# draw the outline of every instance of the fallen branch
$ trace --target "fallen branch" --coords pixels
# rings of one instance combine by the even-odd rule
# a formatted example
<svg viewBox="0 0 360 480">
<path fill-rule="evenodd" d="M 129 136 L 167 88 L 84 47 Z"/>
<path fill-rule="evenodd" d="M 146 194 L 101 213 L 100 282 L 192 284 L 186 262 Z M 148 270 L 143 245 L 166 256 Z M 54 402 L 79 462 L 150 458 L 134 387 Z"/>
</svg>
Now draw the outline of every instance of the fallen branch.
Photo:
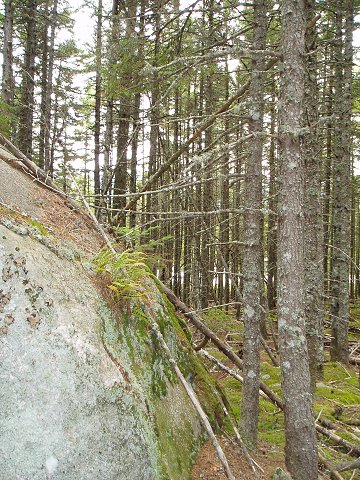
<svg viewBox="0 0 360 480">
<path fill-rule="evenodd" d="M 223 409 L 225 415 L 229 420 L 231 426 L 235 434 L 238 443 L 241 448 L 246 460 L 254 475 L 257 480 L 262 480 L 258 473 L 256 469 L 257 467 L 263 474 L 264 471 L 255 461 L 250 455 L 231 416 L 230 415 L 223 401 L 218 393 L 214 387 L 212 387 L 213 394 L 215 395 Z"/>
<path fill-rule="evenodd" d="M 211 355 L 205 350 L 200 350 L 200 354 L 204 356 L 214 363 L 222 370 L 237 380 L 241 383 L 243 383 L 243 377 L 240 375 L 234 372 L 217 359 Z M 268 400 L 268 397 L 261 390 L 259 395 L 263 398 Z"/>
<path fill-rule="evenodd" d="M 320 450 L 318 453 L 319 461 L 319 463 L 323 465 L 329 470 L 331 474 L 331 478 L 334 480 L 344 480 L 344 478 L 337 472 L 335 468 L 326 458 Z"/>
<path fill-rule="evenodd" d="M 215 449 L 221 463 L 225 469 L 226 475 L 229 480 L 236 480 L 231 471 L 226 457 L 220 445 L 217 440 L 210 423 L 194 392 L 185 379 L 171 354 L 170 350 L 163 337 L 156 322 L 151 321 L 153 331 L 163 349 L 177 376 L 184 387 L 189 397 L 200 417 Z"/>
<path fill-rule="evenodd" d="M 204 335 L 208 337 L 217 347 L 224 354 L 240 369 L 242 369 L 242 360 L 236 355 L 228 344 L 217 337 L 215 333 L 210 330 L 201 320 L 196 314 L 195 314 L 179 299 L 175 295 L 171 290 L 160 282 L 159 282 L 163 291 L 172 304 L 187 317 L 192 324 Z M 284 407 L 284 403 L 267 385 L 260 381 L 260 388 L 270 400 L 283 410 Z"/>
<path fill-rule="evenodd" d="M 321 425 L 327 429 L 332 430 L 341 431 L 343 426 L 347 427 L 348 426 L 352 426 L 352 423 L 349 423 L 349 421 L 337 421 L 337 423 L 331 421 L 325 418 L 318 417 L 317 420 Z M 347 431 L 348 434 L 351 435 L 354 440 L 360 442 L 360 438 L 351 431 Z M 358 422 L 355 421 L 355 426 L 358 426 Z"/>
<path fill-rule="evenodd" d="M 340 472 L 354 470 L 358 468 L 360 468 L 360 456 L 357 460 L 346 462 L 344 462 L 337 464 L 334 466 L 335 470 L 339 471 Z"/>
<path fill-rule="evenodd" d="M 325 428 L 320 425 L 316 423 L 316 430 L 320 433 L 327 437 L 335 443 L 340 446 L 344 448 L 348 454 L 349 455 L 357 457 L 360 456 L 360 448 L 344 439 L 341 437 L 331 432 Z"/>
<path fill-rule="evenodd" d="M 100 224 L 97 220 L 84 196 L 81 191 L 78 184 L 72 174 L 70 170 L 67 170 L 71 178 L 74 183 L 80 197 L 95 227 L 104 239 L 109 250 L 114 254 L 116 254 L 116 252 L 109 238 Z"/>
<path fill-rule="evenodd" d="M 270 348 L 267 344 L 266 340 L 264 339 L 262 335 L 261 334 L 260 339 L 261 343 L 263 347 L 267 353 L 272 362 L 275 367 L 279 367 L 279 363 L 278 361 L 272 352 Z"/>
<path fill-rule="evenodd" d="M 9 153 L 13 155 L 15 159 L 24 165 L 30 174 L 32 174 L 35 180 L 40 182 L 53 191 L 65 199 L 74 209 L 79 210 L 79 205 L 70 197 L 61 190 L 52 180 L 49 175 L 23 154 L 12 142 L 2 135 L 0 133 L 0 143 Z"/>
<path fill-rule="evenodd" d="M 208 344 L 209 340 L 210 339 L 206 336 L 204 336 L 204 337 L 200 343 L 198 344 L 193 345 L 194 352 L 195 351 L 199 351 L 203 349 Z"/>
<path fill-rule="evenodd" d="M 360 359 L 359 357 L 355 357 L 351 356 L 349 358 L 349 363 L 351 363 L 351 364 L 356 366 L 356 365 L 360 366 Z"/>
</svg>

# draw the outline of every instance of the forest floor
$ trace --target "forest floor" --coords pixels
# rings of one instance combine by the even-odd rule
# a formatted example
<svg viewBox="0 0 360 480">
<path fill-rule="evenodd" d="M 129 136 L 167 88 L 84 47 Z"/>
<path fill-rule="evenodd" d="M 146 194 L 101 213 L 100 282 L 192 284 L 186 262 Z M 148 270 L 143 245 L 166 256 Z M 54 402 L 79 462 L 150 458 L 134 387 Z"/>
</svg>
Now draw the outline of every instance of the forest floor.
<svg viewBox="0 0 360 480">
<path fill-rule="evenodd" d="M 337 362 L 330 362 L 328 346 L 329 344 L 330 324 L 326 324 L 324 380 L 318 383 L 314 399 L 314 413 L 317 418 L 331 422 L 331 432 L 348 441 L 360 448 L 360 407 L 359 366 L 350 365 L 345 367 Z M 278 467 L 285 470 L 284 461 L 284 417 L 282 411 L 265 399 L 260 398 L 259 447 L 257 453 L 251 456 L 259 466 L 258 475 L 264 480 L 270 480 Z M 206 312 L 203 319 L 212 330 L 221 338 L 231 344 L 235 352 L 241 350 L 242 334 L 242 323 L 236 319 L 234 314 L 213 309 Z M 255 478 L 240 448 L 235 440 L 235 436 L 229 423 L 225 422 L 224 432 L 218 437 L 223 447 L 235 477 L 241 479 Z M 225 480 L 226 478 L 213 447 L 208 441 L 200 452 L 192 472 L 192 480 Z M 209 362 L 208 369 L 215 375 L 225 394 L 230 405 L 229 411 L 235 423 L 238 424 L 240 413 L 241 383 Z M 331 465 L 335 465 L 357 459 L 326 437 L 318 435 L 318 445 L 321 453 Z M 281 397 L 281 387 L 280 368 L 274 366 L 264 350 L 261 355 L 261 379 L 277 394 Z M 360 301 L 352 304 L 349 338 L 352 357 L 360 358 Z M 233 365 L 210 342 L 205 349 L 234 372 Z M 341 473 L 342 479 L 360 480 L 360 468 Z M 328 469 L 321 465 L 318 478 L 331 478 Z M 268 344 L 276 357 L 273 338 L 269 334 Z M 272 318 L 273 326 L 276 333 L 276 318 Z"/>
</svg>

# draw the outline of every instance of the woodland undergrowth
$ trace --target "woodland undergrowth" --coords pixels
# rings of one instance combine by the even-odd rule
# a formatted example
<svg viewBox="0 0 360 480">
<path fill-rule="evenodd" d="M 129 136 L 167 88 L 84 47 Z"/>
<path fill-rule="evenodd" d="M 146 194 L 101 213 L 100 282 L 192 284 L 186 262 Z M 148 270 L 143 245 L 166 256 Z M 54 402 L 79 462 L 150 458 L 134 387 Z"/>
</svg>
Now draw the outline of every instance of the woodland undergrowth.
<svg viewBox="0 0 360 480">
<path fill-rule="evenodd" d="M 338 362 L 331 362 L 326 338 L 330 331 L 325 329 L 325 351 L 324 380 L 318 382 L 314 396 L 313 408 L 315 419 L 328 421 L 329 430 L 360 448 L 360 411 L 359 366 L 351 365 L 344 366 Z M 259 441 L 259 448 L 267 455 L 272 456 L 280 461 L 283 459 L 285 443 L 284 416 L 283 412 L 264 398 L 260 398 Z M 243 325 L 241 321 L 237 320 L 235 312 L 227 312 L 214 308 L 205 312 L 202 316 L 208 327 L 229 344 L 241 356 Z M 241 383 L 228 374 L 209 362 L 208 367 L 216 377 L 223 389 L 230 405 L 230 411 L 236 424 L 239 424 L 240 410 Z M 268 385 L 272 391 L 281 397 L 281 377 L 280 368 L 274 366 L 266 352 L 262 349 L 261 358 L 261 380 Z M 354 456 L 348 455 L 341 447 L 330 440 L 319 435 L 318 440 L 319 452 L 334 466 L 341 463 L 354 461 Z M 350 342 L 353 355 L 359 359 L 360 347 L 360 302 L 355 302 L 351 311 Z M 210 343 L 205 349 L 229 368 L 234 371 L 233 366 L 223 354 Z M 358 469 L 341 472 L 341 476 L 345 479 L 351 479 L 360 478 Z M 269 332 L 268 345 L 277 357 L 275 343 Z M 272 315 L 273 328 L 276 338 L 277 324 L 276 315 Z M 328 478 L 332 478 L 326 468 L 320 465 L 321 472 Z M 227 433 L 232 434 L 231 427 L 227 422 Z"/>
</svg>

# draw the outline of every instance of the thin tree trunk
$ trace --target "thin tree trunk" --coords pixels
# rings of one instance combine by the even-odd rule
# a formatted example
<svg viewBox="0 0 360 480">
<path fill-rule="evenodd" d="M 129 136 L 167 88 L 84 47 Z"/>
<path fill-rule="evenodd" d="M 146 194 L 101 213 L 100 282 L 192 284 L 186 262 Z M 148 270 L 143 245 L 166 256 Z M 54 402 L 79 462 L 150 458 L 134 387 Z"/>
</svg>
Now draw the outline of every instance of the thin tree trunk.
<svg viewBox="0 0 360 480">
<path fill-rule="evenodd" d="M 117 134 L 117 159 L 115 168 L 114 183 L 114 196 L 113 204 L 114 208 L 124 210 L 126 203 L 126 199 L 125 195 L 127 190 L 128 182 L 128 175 L 127 171 L 128 167 L 127 150 L 129 141 L 130 117 L 132 104 L 131 97 L 123 95 L 120 98 L 119 120 Z M 125 38 L 128 39 L 132 38 L 135 34 L 136 18 L 137 2 L 133 0 L 126 2 L 126 8 L 125 13 L 126 17 Z M 124 227 L 126 223 L 126 216 L 124 211 L 121 211 L 116 224 Z M 126 74 L 122 80 L 126 86 L 130 86 L 132 82 L 131 74 Z M 123 195 L 117 198 L 116 195 Z"/>
<path fill-rule="evenodd" d="M 303 206 L 304 200 L 304 169 L 300 146 L 301 129 L 303 114 L 304 89 L 305 15 L 304 0 L 284 0 L 282 4 L 282 30 L 281 49 L 283 57 L 281 76 L 279 107 L 279 149 L 280 153 L 278 259 L 278 315 L 282 381 L 282 389 L 285 408 L 286 465 L 294 480 L 317 480 L 317 457 L 315 427 L 312 415 L 310 378 L 305 330 L 304 252 Z"/>
<path fill-rule="evenodd" d="M 45 21 L 43 40 L 44 44 L 43 49 L 42 76 L 41 81 L 41 103 L 40 110 L 41 114 L 40 119 L 39 148 L 39 165 L 46 171 L 50 171 L 50 142 L 51 120 L 51 111 L 53 87 L 53 77 L 55 36 L 56 30 L 56 23 L 58 0 L 54 0 L 53 6 L 50 17 Z M 50 35 L 48 31 L 50 25 Z"/>
<path fill-rule="evenodd" d="M 104 163 L 101 187 L 101 204 L 105 207 L 112 203 L 110 195 L 111 191 L 113 177 L 111 172 L 112 166 L 113 133 L 114 127 L 114 96 L 109 85 L 108 86 L 105 121 L 104 148 Z M 111 16 L 111 30 L 108 51 L 108 68 L 113 68 L 117 61 L 117 54 L 116 45 L 119 35 L 119 9 L 118 0 L 113 0 Z M 101 208 L 99 211 L 99 219 L 103 220 L 105 213 Z"/>
<path fill-rule="evenodd" d="M 332 166 L 333 120 L 328 122 L 326 129 L 326 154 L 324 168 L 324 190 L 323 194 L 324 196 L 323 213 L 324 235 L 324 259 L 323 263 L 324 279 L 324 293 L 326 297 L 328 297 L 330 288 L 329 289 L 330 280 L 329 276 L 330 268 L 329 262 L 330 252 L 331 224 L 331 186 Z M 332 75 L 330 71 L 328 80 L 328 84 L 326 88 L 327 92 L 327 102 L 326 115 L 330 118 L 333 113 L 333 94 Z M 332 49 L 330 49 L 328 62 L 332 65 Z"/>
<path fill-rule="evenodd" d="M 316 50 L 316 25 L 312 22 L 316 14 L 315 5 L 315 0 L 305 0 L 305 12 L 307 24 L 311 26 L 306 29 L 305 43 L 306 47 L 305 104 L 305 124 L 310 129 L 304 140 L 305 172 L 305 227 L 304 231 L 305 239 L 305 299 L 306 331 L 312 391 L 316 388 L 316 381 L 323 378 L 323 327 L 324 321 L 323 242 L 323 230 L 321 206 L 321 151 L 319 147 L 318 122 L 318 96 Z"/>
<path fill-rule="evenodd" d="M 95 91 L 95 113 L 94 136 L 94 188 L 95 198 L 94 203 L 96 207 L 100 205 L 100 194 L 101 190 L 100 183 L 100 146 L 101 124 L 101 104 L 102 78 L 101 74 L 102 64 L 102 26 L 103 4 L 102 0 L 98 0 L 97 13 L 96 42 L 96 68 Z M 100 210 L 96 209 L 96 215 L 99 216 Z"/>
<path fill-rule="evenodd" d="M 272 84 L 272 89 L 270 113 L 271 117 L 270 130 L 271 137 L 269 155 L 269 208 L 268 225 L 267 248 L 268 261 L 267 292 L 268 310 L 275 310 L 276 306 L 277 273 L 276 269 L 277 263 L 277 217 L 276 213 L 277 209 L 277 182 L 276 147 L 275 137 L 276 123 L 276 111 L 275 104 L 276 100 L 275 87 L 275 80 Z"/>
<path fill-rule="evenodd" d="M 34 100 L 35 74 L 36 39 L 37 4 L 37 0 L 28 0 L 26 6 L 26 39 L 22 80 L 21 93 L 21 106 L 19 114 L 19 121 L 18 144 L 20 149 L 27 157 L 32 158 L 33 126 Z"/>
<path fill-rule="evenodd" d="M 256 449 L 259 404 L 260 360 L 259 354 L 260 344 L 260 326 L 262 305 L 263 273 L 263 261 L 262 216 L 261 212 L 262 202 L 262 162 L 263 140 L 261 135 L 263 130 L 264 98 L 264 81 L 263 74 L 264 60 L 263 55 L 259 54 L 252 59 L 252 70 L 250 90 L 250 112 L 249 131 L 255 135 L 249 147 L 249 153 L 246 165 L 245 184 L 245 210 L 244 219 L 243 302 L 244 312 L 243 316 L 244 328 L 243 355 L 243 371 L 244 381 L 241 405 L 241 429 L 245 444 L 250 448 Z M 254 16 L 255 22 L 253 44 L 253 49 L 258 51 L 266 48 L 266 27 L 267 0 L 254 0 Z"/>
<path fill-rule="evenodd" d="M 352 58 L 353 4 L 352 0 L 346 0 L 340 4 L 336 2 L 337 45 L 335 51 L 335 111 L 336 115 L 333 184 L 333 243 L 331 305 L 332 330 L 331 355 L 332 360 L 349 363 L 348 338 L 349 306 L 350 227 L 351 189 L 351 108 Z M 345 17 L 345 30 L 344 49 L 342 46 L 343 17 Z"/>
<path fill-rule="evenodd" d="M 136 182 L 137 180 L 137 155 L 138 147 L 139 131 L 140 109 L 140 104 L 141 96 L 138 92 L 134 98 L 132 125 L 131 157 L 130 164 L 130 174 L 129 189 L 130 193 L 135 193 L 137 188 Z M 129 216 L 130 227 L 134 228 L 136 225 L 136 216 L 135 212 L 131 212 Z"/>
<path fill-rule="evenodd" d="M 2 81 L 1 100 L 5 105 L 12 106 L 14 98 L 14 84 L 13 61 L 13 4 L 12 0 L 5 0 L 5 14 L 3 32 L 3 50 Z"/>
<path fill-rule="evenodd" d="M 140 127 L 139 123 L 140 119 L 140 112 L 141 94 L 139 93 L 135 93 L 134 100 L 132 122 L 132 133 L 131 150 L 130 173 L 129 189 L 130 193 L 135 193 L 137 189 L 137 174 L 138 154 L 139 132 Z M 141 0 L 140 4 L 139 31 L 139 37 L 141 41 L 137 54 L 142 59 L 144 54 L 143 49 L 143 43 L 145 27 L 145 18 L 146 0 Z M 130 227 L 135 227 L 136 223 L 136 215 L 134 211 L 129 216 Z"/>
</svg>

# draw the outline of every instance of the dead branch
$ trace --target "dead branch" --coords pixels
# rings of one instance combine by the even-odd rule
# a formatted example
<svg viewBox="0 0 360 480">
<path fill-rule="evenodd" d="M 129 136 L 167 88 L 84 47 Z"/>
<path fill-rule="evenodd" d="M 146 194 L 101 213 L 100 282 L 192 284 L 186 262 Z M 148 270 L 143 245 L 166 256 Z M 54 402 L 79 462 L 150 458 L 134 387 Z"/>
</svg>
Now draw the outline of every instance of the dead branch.
<svg viewBox="0 0 360 480">
<path fill-rule="evenodd" d="M 330 472 L 331 474 L 331 478 L 335 480 L 344 480 L 344 478 L 338 473 L 334 467 L 325 457 L 320 450 L 318 453 L 319 459 L 319 463 L 323 464 Z"/>
<path fill-rule="evenodd" d="M 317 423 L 316 424 L 316 430 L 320 433 L 327 437 L 335 443 L 345 449 L 348 454 L 349 455 L 353 456 L 358 457 L 360 456 L 360 448 L 337 435 L 323 427 Z"/>
<path fill-rule="evenodd" d="M 337 464 L 334 466 L 335 470 L 339 471 L 340 472 L 354 470 L 358 468 L 360 468 L 360 456 L 357 460 L 346 462 L 344 462 Z"/>
<path fill-rule="evenodd" d="M 34 179 L 45 185 L 47 187 L 52 190 L 57 194 L 66 199 L 66 200 L 74 209 L 79 210 L 79 205 L 59 188 L 52 180 L 49 175 L 23 154 L 13 143 L 1 134 L 0 135 L 0 143 L 9 153 L 13 155 L 15 159 L 25 166 L 28 172 L 33 175 Z"/>
<path fill-rule="evenodd" d="M 220 445 L 217 440 L 210 423 L 194 391 L 189 385 L 182 374 L 176 362 L 172 356 L 171 352 L 162 335 L 156 322 L 151 321 L 152 328 L 169 361 L 171 364 L 177 376 L 184 387 L 189 397 L 200 417 L 211 440 L 221 463 L 225 469 L 226 475 L 229 480 L 236 480 L 231 471 L 226 457 Z"/>
<path fill-rule="evenodd" d="M 214 387 L 211 387 L 211 389 L 221 405 L 223 409 L 225 415 L 229 420 L 231 426 L 235 434 L 236 439 L 244 455 L 246 460 L 254 475 L 257 480 L 261 480 L 261 478 L 257 471 L 255 467 L 264 473 L 264 471 L 255 461 L 250 455 L 231 416 L 230 416 L 228 411 L 223 401 L 218 393 Z"/>
<path fill-rule="evenodd" d="M 160 283 L 162 290 L 170 301 L 175 307 L 177 309 L 182 312 L 197 329 L 211 340 L 217 347 L 221 351 L 240 369 L 242 369 L 242 360 L 236 355 L 228 344 L 217 337 L 215 333 L 208 328 L 197 315 L 192 312 L 181 300 L 177 298 L 173 292 L 167 287 L 161 283 Z M 266 384 L 260 381 L 260 388 L 279 408 L 283 409 L 284 407 L 283 401 L 273 392 L 269 388 Z"/>
<path fill-rule="evenodd" d="M 279 367 L 279 363 L 278 361 L 272 352 L 270 348 L 267 344 L 266 340 L 265 340 L 262 335 L 260 338 L 261 343 L 268 355 L 272 362 L 275 367 Z"/>
<path fill-rule="evenodd" d="M 217 359 L 211 355 L 205 350 L 200 350 L 200 353 L 214 363 L 222 370 L 237 380 L 241 383 L 243 383 L 243 377 L 237 373 L 236 373 L 227 367 L 221 362 Z M 263 398 L 268 400 L 268 397 L 261 390 L 259 395 Z"/>
</svg>

